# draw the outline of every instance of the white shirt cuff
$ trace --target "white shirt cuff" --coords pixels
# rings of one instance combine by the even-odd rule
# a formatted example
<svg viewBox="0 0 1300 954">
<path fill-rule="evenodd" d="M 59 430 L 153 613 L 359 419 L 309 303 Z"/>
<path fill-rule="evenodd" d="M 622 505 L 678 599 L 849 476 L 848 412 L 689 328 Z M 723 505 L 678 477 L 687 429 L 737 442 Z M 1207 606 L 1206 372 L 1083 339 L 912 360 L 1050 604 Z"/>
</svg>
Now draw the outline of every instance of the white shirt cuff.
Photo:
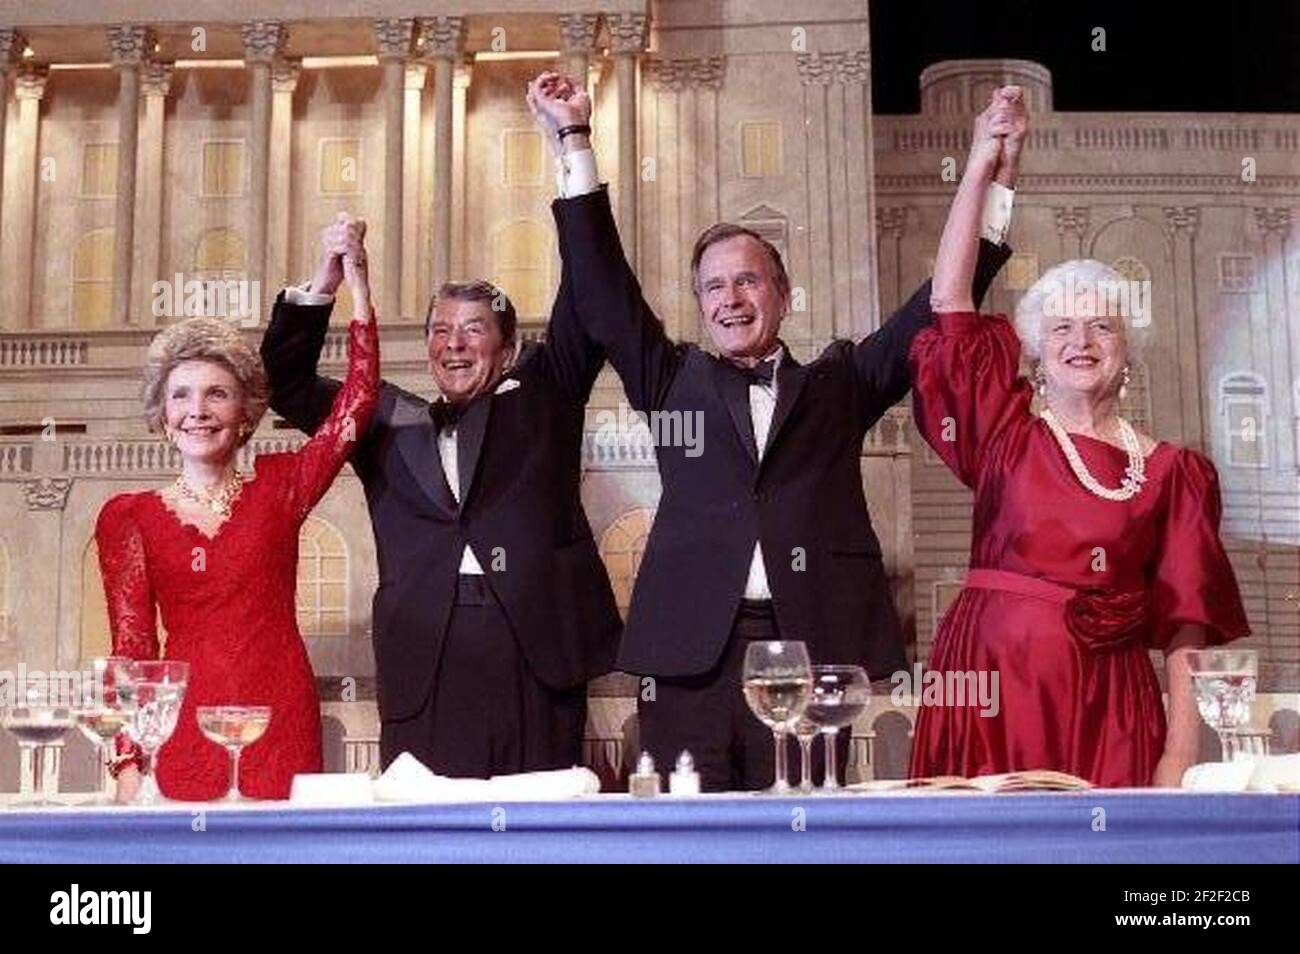
<svg viewBox="0 0 1300 954">
<path fill-rule="evenodd" d="M 285 299 L 288 304 L 302 306 L 317 306 L 333 304 L 334 296 L 321 293 L 314 293 L 309 290 L 311 282 L 306 282 L 301 286 L 288 285 L 284 290 Z"/>
<path fill-rule="evenodd" d="M 991 182 L 986 192 L 981 225 L 981 236 L 994 244 L 1003 244 L 1009 229 L 1015 192 L 996 182 Z"/>
<path fill-rule="evenodd" d="M 557 157 L 557 169 L 556 173 L 557 191 L 560 198 L 570 198 L 595 192 L 599 187 L 599 182 L 594 151 L 589 148 L 569 153 L 560 153 Z"/>
</svg>

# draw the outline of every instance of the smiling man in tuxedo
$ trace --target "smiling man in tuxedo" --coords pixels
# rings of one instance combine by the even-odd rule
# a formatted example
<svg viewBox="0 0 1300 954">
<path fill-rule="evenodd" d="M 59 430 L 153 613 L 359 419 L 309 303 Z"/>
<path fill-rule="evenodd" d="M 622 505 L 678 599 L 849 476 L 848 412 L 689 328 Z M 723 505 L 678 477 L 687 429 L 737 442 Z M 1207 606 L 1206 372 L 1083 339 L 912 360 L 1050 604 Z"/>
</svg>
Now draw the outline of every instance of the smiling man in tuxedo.
<svg viewBox="0 0 1300 954">
<path fill-rule="evenodd" d="M 430 304 L 425 324 L 429 370 L 441 396 L 432 402 L 385 381 L 373 420 L 351 459 L 364 487 L 376 541 L 380 582 L 372 605 L 383 764 L 407 750 L 438 774 L 477 777 L 578 765 L 586 717 L 586 683 L 610 669 L 620 626 L 616 603 L 579 497 L 584 406 L 604 357 L 577 324 L 565 269 L 544 343 L 520 348 L 515 310 L 505 293 L 486 282 L 445 283 Z M 331 404 L 339 383 L 316 371 L 345 254 L 356 245 L 365 226 L 342 216 L 323 234 L 321 262 L 314 280 L 302 288 L 288 288 L 278 297 L 262 346 L 275 411 L 306 432 L 315 431 Z"/>
<path fill-rule="evenodd" d="M 875 680 L 907 667 L 902 635 L 863 491 L 860 459 L 865 432 L 911 388 L 908 350 L 915 334 L 932 322 L 927 282 L 880 329 L 858 342 L 834 341 L 811 364 L 800 364 L 780 339 L 780 324 L 789 310 L 791 285 L 778 250 L 752 231 L 723 222 L 700 235 L 690 261 L 699 317 L 718 354 L 668 339 L 625 260 L 605 189 L 599 187 L 590 145 L 590 100 L 580 83 L 546 72 L 529 85 L 529 100 L 541 126 L 559 141 L 571 180 L 555 208 L 562 255 L 569 264 L 578 315 L 588 334 L 605 349 L 636 411 L 696 414 L 703 424 L 703 454 L 667 444 L 656 447 L 663 493 L 638 575 L 618 661 L 619 669 L 654 678 L 637 701 L 643 744 L 662 766 L 689 748 L 708 790 L 751 789 L 772 784 L 772 734 L 748 711 L 740 689 L 745 648 L 752 640 L 803 640 L 814 663 L 860 663 Z M 978 301 L 1010 253 L 1004 244 L 1024 125 L 1004 144 L 998 182 L 990 192 L 976 284 Z"/>
</svg>

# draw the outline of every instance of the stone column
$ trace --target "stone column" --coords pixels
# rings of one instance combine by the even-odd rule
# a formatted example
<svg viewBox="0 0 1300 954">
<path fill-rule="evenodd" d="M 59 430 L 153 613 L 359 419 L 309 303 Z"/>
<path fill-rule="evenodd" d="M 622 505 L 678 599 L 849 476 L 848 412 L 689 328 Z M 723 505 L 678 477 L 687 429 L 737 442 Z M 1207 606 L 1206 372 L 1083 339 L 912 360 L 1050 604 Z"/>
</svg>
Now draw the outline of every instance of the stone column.
<svg viewBox="0 0 1300 954">
<path fill-rule="evenodd" d="M 843 128 L 845 165 L 848 198 L 846 215 L 850 295 L 848 321 L 840 333 L 856 339 L 879 327 L 881 319 L 878 289 L 879 257 L 875 227 L 875 179 L 869 50 L 861 49 L 846 53 L 839 67 L 838 78 L 842 87 L 844 110 Z"/>
<path fill-rule="evenodd" d="M 19 328 L 36 327 L 35 317 L 32 313 L 33 279 L 33 256 L 36 198 L 38 187 L 38 148 L 40 105 L 48 75 L 45 67 L 24 63 L 17 70 L 15 91 L 19 106 L 13 175 L 12 208 L 7 210 L 10 229 L 6 236 L 4 252 L 8 266 L 5 271 L 10 290 L 12 325 Z"/>
<path fill-rule="evenodd" d="M 5 139 L 8 101 L 8 80 L 26 45 L 26 40 L 19 32 L 9 28 L 0 28 L 0 204 L 3 200 Z M 0 222 L 2 222 L 3 209 L 0 205 Z"/>
<path fill-rule="evenodd" d="M 271 132 L 268 159 L 267 236 L 268 261 L 266 277 L 265 300 L 271 300 L 283 286 L 302 277 L 290 273 L 290 250 L 292 246 L 290 231 L 290 215 L 292 174 L 293 97 L 301 71 L 300 60 L 279 58 L 271 66 L 272 101 L 271 110 Z M 314 257 L 309 264 L 314 268 Z"/>
<path fill-rule="evenodd" d="M 451 232 L 453 189 L 453 84 L 454 66 L 463 48 L 465 29 L 462 17 L 440 16 L 420 19 L 420 28 L 424 43 L 424 51 L 434 69 L 434 178 L 430 238 L 430 287 L 435 290 L 450 277 L 452 238 Z"/>
<path fill-rule="evenodd" d="M 1276 384 L 1270 391 L 1271 410 L 1276 419 L 1288 421 L 1288 425 L 1273 446 L 1279 455 L 1276 469 L 1280 474 L 1289 469 L 1295 475 L 1300 467 L 1300 317 L 1289 314 L 1291 298 L 1287 287 L 1286 242 L 1292 227 L 1292 209 L 1285 207 L 1254 207 L 1252 212 L 1263 241 L 1263 273 L 1270 338 L 1268 345 L 1273 364 L 1267 370 L 1267 377 Z"/>
<path fill-rule="evenodd" d="M 137 195 L 137 210 L 135 234 L 135 257 L 132 299 L 138 324 L 148 327 L 158 323 L 152 309 L 152 285 L 162 277 L 162 205 L 164 182 L 164 119 L 166 100 L 172 80 L 173 66 L 150 59 L 142 66 L 141 87 L 144 100 L 144 114 L 139 136 L 140 150 L 138 164 L 140 188 Z"/>
<path fill-rule="evenodd" d="M 807 278 L 807 306 L 809 314 L 809 331 L 813 341 L 823 342 L 832 337 L 837 326 L 837 304 L 832 223 L 835 212 L 832 197 L 833 180 L 829 159 L 831 133 L 829 111 L 830 88 L 835 80 L 836 61 L 834 56 L 822 53 L 797 54 L 796 63 L 801 82 L 805 125 L 802 131 L 806 141 L 808 190 L 811 197 L 807 229 L 810 268 Z"/>
<path fill-rule="evenodd" d="M 1061 239 L 1061 253 L 1064 260 L 1083 258 L 1084 239 L 1090 227 L 1090 210 L 1087 206 L 1053 207 L 1056 228 Z"/>
<path fill-rule="evenodd" d="M 402 316 L 403 269 L 402 265 L 404 166 L 404 128 L 406 116 L 406 64 L 413 47 L 415 20 L 411 18 L 374 19 L 373 25 L 383 77 L 383 103 L 385 147 L 384 209 L 382 261 L 378 273 L 378 309 L 381 316 L 392 321 Z"/>
<path fill-rule="evenodd" d="M 1193 246 L 1194 236 L 1199 223 L 1199 207 L 1166 207 L 1164 211 L 1167 225 L 1173 237 L 1174 259 L 1176 352 L 1179 386 L 1183 431 L 1178 437 L 1184 445 L 1203 451 L 1205 444 L 1202 423 L 1201 363 L 1199 359 L 1198 324 L 1196 313 L 1194 254 Z"/>
<path fill-rule="evenodd" d="M 619 107 L 618 124 L 619 152 L 616 213 L 621 238 L 628 260 L 635 267 L 638 261 L 637 186 L 640 174 L 637 141 L 637 60 L 647 45 L 648 19 L 644 14 L 620 13 L 607 19 L 614 58 Z"/>
<path fill-rule="evenodd" d="M 594 50 L 599 22 L 599 16 L 595 14 L 559 14 L 558 19 L 561 38 L 562 62 L 562 71 L 589 88 L 588 71 L 590 58 Z"/>
<path fill-rule="evenodd" d="M 466 169 L 467 101 L 473 73 L 473 61 L 471 56 L 464 56 L 455 66 L 453 76 L 452 163 L 451 240 L 450 272 L 452 276 L 466 277 L 470 276 L 466 215 Z"/>
<path fill-rule="evenodd" d="M 420 277 L 420 247 L 419 210 L 422 98 L 427 66 L 416 63 L 405 67 L 403 157 L 402 248 L 414 253 L 403 258 L 401 290 L 401 314 L 409 318 L 423 315 L 423 303 L 419 301 Z"/>
<path fill-rule="evenodd" d="M 879 249 L 879 300 L 890 314 L 901 305 L 902 273 L 901 242 L 907 219 L 907 208 L 898 206 L 876 206 L 875 222 Z"/>
<path fill-rule="evenodd" d="M 125 24 L 108 27 L 108 36 L 114 70 L 118 74 L 117 121 L 118 138 L 114 233 L 114 285 L 111 322 L 116 328 L 138 323 L 139 319 L 132 311 L 132 282 L 136 188 L 140 78 L 140 64 L 152 54 L 155 43 L 153 32 L 144 26 Z"/>
<path fill-rule="evenodd" d="M 273 62 L 279 57 L 287 38 L 287 32 L 283 22 L 272 20 L 245 21 L 240 30 L 245 52 L 244 58 L 250 74 L 250 123 L 248 152 L 250 171 L 249 231 L 247 278 L 256 290 L 253 319 L 259 323 L 264 313 L 264 301 L 275 291 L 267 287 L 268 267 L 267 259 L 268 211 L 272 91 L 271 72 Z"/>
</svg>

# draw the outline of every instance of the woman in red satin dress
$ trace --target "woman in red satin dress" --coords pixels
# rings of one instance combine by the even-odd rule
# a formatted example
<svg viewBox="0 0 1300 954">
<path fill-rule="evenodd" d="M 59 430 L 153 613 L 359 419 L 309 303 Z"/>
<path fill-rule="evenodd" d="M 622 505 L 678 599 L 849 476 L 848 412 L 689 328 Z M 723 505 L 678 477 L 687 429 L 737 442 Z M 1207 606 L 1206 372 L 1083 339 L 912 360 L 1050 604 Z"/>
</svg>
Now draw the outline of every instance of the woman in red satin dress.
<svg viewBox="0 0 1300 954">
<path fill-rule="evenodd" d="M 1221 504 L 1215 467 L 1202 455 L 1137 433 L 1118 413 L 1129 353 L 1144 325 L 1099 301 L 1097 282 L 1121 277 L 1099 262 L 1073 261 L 1048 270 L 1017 306 L 1016 323 L 976 313 L 971 298 L 980 208 L 1004 148 L 1018 147 L 1027 125 L 1018 88 L 1007 87 L 977 120 L 972 152 L 942 236 L 931 295 L 937 324 L 916 337 L 912 349 L 916 425 L 947 466 L 975 493 L 971 559 L 965 586 L 943 618 L 928 665 L 936 672 L 998 673 L 998 707 L 944 705 L 920 707 L 910 766 L 912 777 L 988 774 L 1040 768 L 1068 772 L 1103 787 L 1176 786 L 1196 755 L 1200 727 L 1184 652 L 1249 634 L 1235 577 L 1218 536 Z M 1170 692 L 1169 728 L 1149 649 L 1164 651 Z M 1022 349 L 1034 362 L 1041 412 L 1030 409 L 1037 388 L 1019 374 Z"/>
<path fill-rule="evenodd" d="M 236 472 L 236 456 L 267 407 L 267 386 L 260 359 L 226 319 L 192 318 L 162 331 L 151 344 L 146 372 L 146 417 L 152 429 L 163 429 L 182 456 L 182 474 L 172 487 L 113 496 L 99 514 L 96 536 L 116 656 L 159 658 L 155 607 L 167 633 L 165 658 L 189 662 L 189 679 L 175 732 L 158 753 L 156 772 L 162 794 L 174 799 L 213 800 L 228 790 L 230 765 L 226 750 L 201 735 L 194 710 L 201 705 L 270 705 L 273 714 L 265 735 L 243 751 L 239 772 L 241 793 L 256 798 L 287 798 L 294 774 L 321 771 L 321 724 L 313 673 L 296 621 L 295 595 L 300 525 L 330 486 L 368 424 L 379 393 L 378 343 L 359 232 L 339 223 L 326 230 L 326 263 L 346 276 L 357 307 L 349 327 L 349 367 L 328 419 L 298 452 L 262 455 L 255 462 L 255 475 Z M 130 796 L 139 781 L 131 767 L 119 779 L 119 801 Z"/>
</svg>

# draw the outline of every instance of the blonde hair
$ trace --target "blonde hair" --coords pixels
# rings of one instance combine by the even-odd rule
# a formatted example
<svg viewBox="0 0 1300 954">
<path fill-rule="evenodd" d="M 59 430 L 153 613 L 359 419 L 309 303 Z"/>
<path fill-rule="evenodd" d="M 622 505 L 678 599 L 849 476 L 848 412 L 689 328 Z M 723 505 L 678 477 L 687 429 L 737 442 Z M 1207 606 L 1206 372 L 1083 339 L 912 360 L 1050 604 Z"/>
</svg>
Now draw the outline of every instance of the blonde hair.
<svg viewBox="0 0 1300 954">
<path fill-rule="evenodd" d="M 1127 283 L 1127 279 L 1113 267 L 1097 260 L 1089 259 L 1076 259 L 1063 262 L 1049 269 L 1026 291 L 1015 307 L 1014 324 L 1025 355 L 1035 362 L 1041 358 L 1040 343 L 1043 319 L 1050 301 L 1064 299 L 1063 290 L 1080 287 L 1119 288 L 1118 283 Z M 1124 337 L 1126 348 L 1132 358 L 1137 359 L 1148 342 L 1152 326 L 1150 314 L 1139 316 L 1145 319 L 1139 324 L 1135 320 L 1134 308 L 1120 308 L 1124 326 Z"/>
<path fill-rule="evenodd" d="M 226 320 L 210 317 L 193 317 L 179 322 L 158 333 L 151 341 L 144 366 L 143 415 L 146 425 L 151 432 L 158 433 L 164 430 L 167 381 L 172 371 L 186 361 L 206 361 L 222 367 L 231 373 L 239 384 L 246 426 L 240 438 L 241 447 L 250 437 L 268 408 L 269 388 L 266 373 L 260 357 L 245 341 L 237 328 Z"/>
</svg>

